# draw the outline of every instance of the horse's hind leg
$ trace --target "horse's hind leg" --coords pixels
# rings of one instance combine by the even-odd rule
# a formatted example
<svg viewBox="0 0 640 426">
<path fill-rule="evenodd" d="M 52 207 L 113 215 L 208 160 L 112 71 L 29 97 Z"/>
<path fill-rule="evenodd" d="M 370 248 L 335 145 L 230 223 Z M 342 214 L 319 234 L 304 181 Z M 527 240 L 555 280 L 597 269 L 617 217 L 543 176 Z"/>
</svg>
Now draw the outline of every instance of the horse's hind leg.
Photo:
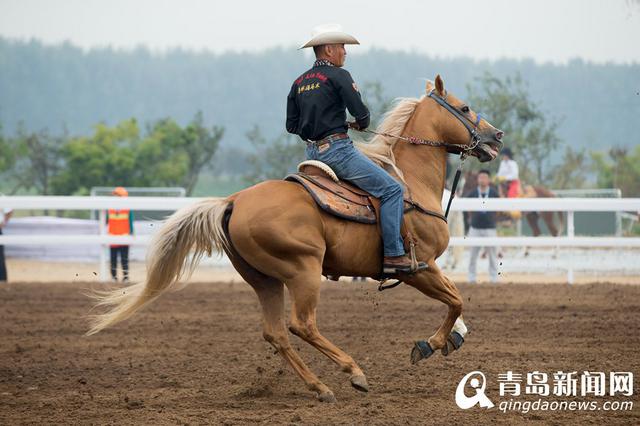
<svg viewBox="0 0 640 426">
<path fill-rule="evenodd" d="M 318 400 L 325 402 L 336 402 L 332 391 L 325 385 L 318 378 L 307 366 L 290 344 L 285 321 L 284 298 L 284 286 L 282 282 L 267 276 L 252 268 L 241 258 L 230 256 L 234 266 L 241 275 L 254 289 L 259 299 L 263 314 L 263 336 L 291 366 L 311 391 L 316 392 Z"/>
<path fill-rule="evenodd" d="M 275 286 L 253 286 L 260 300 L 262 307 L 264 319 L 264 327 L 263 336 L 292 367 L 306 384 L 308 388 L 316 393 L 319 400 L 325 402 L 335 402 L 335 398 L 333 392 L 324 384 L 319 379 L 306 365 L 291 345 L 289 340 L 285 322 L 284 303 L 284 287 L 282 283 L 279 283 Z"/>
<path fill-rule="evenodd" d="M 320 269 L 316 272 L 303 274 L 287 281 L 286 284 L 292 297 L 293 304 L 292 309 L 290 331 L 313 346 L 337 364 L 345 372 L 349 373 L 352 386 L 358 390 L 368 392 L 368 384 L 364 374 L 353 358 L 321 335 L 317 327 L 316 318 L 316 307 L 319 299 L 320 287 Z"/>
</svg>

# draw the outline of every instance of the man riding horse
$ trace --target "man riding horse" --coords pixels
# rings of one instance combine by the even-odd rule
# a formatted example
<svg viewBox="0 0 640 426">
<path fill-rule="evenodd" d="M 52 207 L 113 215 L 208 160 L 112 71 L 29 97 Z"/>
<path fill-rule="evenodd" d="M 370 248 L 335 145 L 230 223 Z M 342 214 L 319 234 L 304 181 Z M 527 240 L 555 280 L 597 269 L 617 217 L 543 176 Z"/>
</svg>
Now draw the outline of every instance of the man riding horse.
<svg viewBox="0 0 640 426">
<path fill-rule="evenodd" d="M 358 42 L 344 33 L 324 28 L 307 45 L 325 45 L 316 49 L 320 62 L 297 80 L 290 96 L 288 128 L 309 140 L 308 156 L 329 164 L 340 176 L 362 186 L 384 200 L 382 230 L 373 224 L 381 221 L 359 222 L 326 211 L 300 181 L 267 180 L 226 197 L 202 199 L 175 212 L 154 235 L 147 256 L 147 273 L 144 282 L 98 294 L 98 305 L 109 309 L 94 317 L 89 334 L 93 334 L 126 319 L 186 279 L 203 255 L 224 252 L 236 270 L 255 291 L 262 309 L 263 337 L 291 367 L 321 402 L 336 402 L 334 393 L 306 364 L 288 337 L 291 332 L 334 361 L 356 390 L 365 392 L 369 389 L 366 375 L 354 359 L 320 332 L 317 321 L 322 275 L 380 277 L 380 263 L 387 265 L 387 270 L 404 271 L 408 265 L 398 231 L 402 209 L 402 187 L 379 166 L 387 166 L 404 185 L 408 207 L 404 219 L 403 234 L 415 256 L 427 261 L 429 267 L 416 274 L 398 274 L 405 284 L 445 304 L 448 309 L 438 328 L 427 339 L 415 338 L 409 359 L 415 364 L 439 351 L 446 356 L 461 348 L 468 330 L 462 316 L 463 298 L 453 281 L 444 274 L 436 262 L 449 245 L 449 231 L 441 205 L 444 188 L 447 151 L 475 157 L 482 162 L 494 160 L 502 147 L 503 132 L 493 126 L 452 93 L 447 92 L 441 75 L 426 83 L 424 97 L 399 99 L 376 130 L 377 136 L 367 143 L 352 145 L 347 135 L 345 107 L 353 113 L 359 126 L 368 125 L 368 113 L 349 74 L 340 68 L 344 61 L 344 44 Z M 291 298 L 290 319 L 285 318 L 285 286 Z M 353 210 L 363 206 L 354 202 Z M 413 317 L 422 322 L 422 314 Z"/>
<path fill-rule="evenodd" d="M 417 269 L 412 269 L 412 262 L 405 252 L 401 231 L 401 226 L 404 208 L 403 201 L 403 187 L 397 180 L 354 147 L 347 133 L 348 126 L 362 131 L 370 124 L 370 114 L 362 99 L 357 86 L 348 71 L 342 68 L 346 57 L 345 44 L 360 44 L 354 37 L 344 32 L 336 25 L 324 25 L 316 28 L 311 39 L 300 48 L 313 47 L 316 59 L 311 69 L 299 76 L 294 82 L 287 98 L 286 130 L 290 133 L 296 134 L 307 143 L 306 154 L 308 159 L 321 161 L 330 166 L 339 178 L 350 182 L 380 199 L 380 216 L 384 255 L 382 272 L 387 275 L 416 272 L 427 268 L 426 262 L 419 262 Z M 345 107 L 355 119 L 355 123 L 347 123 Z"/>
</svg>

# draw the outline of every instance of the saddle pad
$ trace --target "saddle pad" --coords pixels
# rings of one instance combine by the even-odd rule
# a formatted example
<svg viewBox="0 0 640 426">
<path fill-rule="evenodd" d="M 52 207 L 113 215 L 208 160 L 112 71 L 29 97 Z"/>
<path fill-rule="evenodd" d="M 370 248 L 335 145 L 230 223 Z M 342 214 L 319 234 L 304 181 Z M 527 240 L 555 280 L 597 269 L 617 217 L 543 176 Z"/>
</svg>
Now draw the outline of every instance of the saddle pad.
<svg viewBox="0 0 640 426">
<path fill-rule="evenodd" d="M 323 175 L 311 175 L 303 173 L 297 173 L 286 176 L 285 180 L 299 183 L 308 191 L 320 208 L 331 214 L 344 219 L 361 223 L 372 224 L 377 222 L 375 210 L 368 194 L 352 185 L 342 182 L 337 183 Z"/>
</svg>

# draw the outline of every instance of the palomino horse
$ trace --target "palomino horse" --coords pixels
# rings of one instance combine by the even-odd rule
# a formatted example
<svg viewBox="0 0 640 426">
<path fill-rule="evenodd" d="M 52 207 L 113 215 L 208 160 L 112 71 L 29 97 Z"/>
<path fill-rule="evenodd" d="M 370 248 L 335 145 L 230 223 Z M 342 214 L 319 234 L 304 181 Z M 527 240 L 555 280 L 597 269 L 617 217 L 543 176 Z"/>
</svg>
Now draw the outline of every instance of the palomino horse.
<svg viewBox="0 0 640 426">
<path fill-rule="evenodd" d="M 376 277 L 381 274 L 382 252 L 381 236 L 377 226 L 342 220 L 319 209 L 310 195 L 301 185 L 286 181 L 266 181 L 224 198 L 211 198 L 179 210 L 170 217 L 156 234 L 149 250 L 146 282 L 97 295 L 98 305 L 111 307 L 107 313 L 94 316 L 90 335 L 127 318 L 155 299 L 191 272 L 204 253 L 225 252 L 235 268 L 257 294 L 263 313 L 263 336 L 289 364 L 321 401 L 335 402 L 333 392 L 308 368 L 290 343 L 285 319 L 284 286 L 291 294 L 292 306 L 289 331 L 316 348 L 350 374 L 351 384 L 359 391 L 368 391 L 366 376 L 354 360 L 320 333 L 316 324 L 316 307 L 320 298 L 321 274 Z M 438 75 L 434 83 L 427 82 L 428 95 L 418 99 L 403 99 L 387 115 L 379 130 L 385 133 L 437 142 L 438 147 L 402 142 L 396 138 L 377 136 L 369 143 L 358 145 L 362 152 L 395 174 L 406 186 L 414 202 L 424 209 L 440 212 L 445 177 L 446 143 L 451 150 L 463 150 L 483 161 L 493 160 L 501 149 L 503 133 L 479 117 L 460 100 L 445 91 L 443 80 Z M 449 306 L 446 317 L 437 331 L 426 341 L 417 341 L 411 355 L 414 363 L 439 349 L 445 354 L 457 349 L 462 341 L 451 347 L 450 336 L 456 333 L 463 338 L 467 330 L 461 316 L 463 300 L 455 284 L 440 271 L 435 261 L 447 247 L 450 238 L 445 220 L 414 209 L 406 214 L 407 225 L 417 242 L 416 257 L 428 263 L 428 269 L 412 275 L 400 276 L 409 285 Z"/>
</svg>

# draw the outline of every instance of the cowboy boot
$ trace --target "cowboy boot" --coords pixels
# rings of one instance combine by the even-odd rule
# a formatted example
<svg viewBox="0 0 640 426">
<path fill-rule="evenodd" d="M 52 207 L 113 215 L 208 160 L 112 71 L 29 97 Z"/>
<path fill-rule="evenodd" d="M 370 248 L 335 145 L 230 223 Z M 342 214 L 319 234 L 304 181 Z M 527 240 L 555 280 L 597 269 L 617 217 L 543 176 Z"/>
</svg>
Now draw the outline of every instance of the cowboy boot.
<svg viewBox="0 0 640 426">
<path fill-rule="evenodd" d="M 389 257 L 385 256 L 383 262 L 383 274 L 388 275 L 397 275 L 401 273 L 408 274 L 412 274 L 422 270 L 427 269 L 428 265 L 424 262 L 416 262 L 416 264 L 413 264 L 411 259 L 406 255 L 400 255 L 402 256 Z"/>
</svg>

